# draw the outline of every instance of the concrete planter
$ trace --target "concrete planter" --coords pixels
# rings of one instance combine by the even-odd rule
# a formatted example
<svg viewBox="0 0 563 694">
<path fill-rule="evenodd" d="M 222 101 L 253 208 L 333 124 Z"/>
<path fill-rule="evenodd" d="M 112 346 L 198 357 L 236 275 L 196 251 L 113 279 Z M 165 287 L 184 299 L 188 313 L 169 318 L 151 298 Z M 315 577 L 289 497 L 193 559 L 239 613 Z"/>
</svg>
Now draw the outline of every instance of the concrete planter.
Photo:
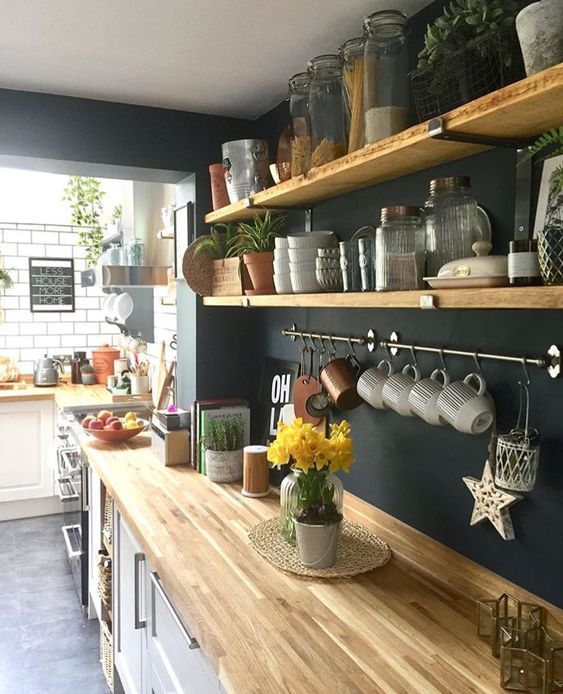
<svg viewBox="0 0 563 694">
<path fill-rule="evenodd" d="M 96 375 L 93 373 L 81 373 L 81 381 L 83 385 L 95 385 L 97 381 L 96 379 Z"/>
<path fill-rule="evenodd" d="M 311 525 L 294 520 L 297 544 L 299 552 L 300 560 L 307 566 L 314 568 L 327 568 L 333 566 L 336 562 L 338 542 L 340 533 L 341 521 L 333 524 L 325 525 Z"/>
<path fill-rule="evenodd" d="M 205 453 L 206 459 L 206 474 L 210 481 L 218 483 L 224 483 L 235 482 L 241 480 L 243 475 L 243 449 L 232 451 L 215 451 L 207 449 Z"/>
<path fill-rule="evenodd" d="M 561 0 L 541 0 L 524 8 L 518 15 L 516 19 L 516 28 L 524 60 L 527 75 L 530 76 L 559 63 L 563 61 L 563 14 Z"/>
</svg>

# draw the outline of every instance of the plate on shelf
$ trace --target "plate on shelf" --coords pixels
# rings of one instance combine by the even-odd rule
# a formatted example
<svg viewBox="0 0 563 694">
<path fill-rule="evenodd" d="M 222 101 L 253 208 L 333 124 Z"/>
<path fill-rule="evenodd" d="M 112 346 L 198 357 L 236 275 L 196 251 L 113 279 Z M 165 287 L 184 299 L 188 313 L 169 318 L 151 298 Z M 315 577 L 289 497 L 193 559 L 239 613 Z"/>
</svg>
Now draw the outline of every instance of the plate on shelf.
<svg viewBox="0 0 563 694">
<path fill-rule="evenodd" d="M 507 286 L 509 283 L 508 277 L 504 275 L 499 275 L 495 276 L 481 276 L 459 277 L 423 277 L 424 281 L 428 283 L 430 287 L 434 289 L 465 288 L 487 288 Z"/>
</svg>

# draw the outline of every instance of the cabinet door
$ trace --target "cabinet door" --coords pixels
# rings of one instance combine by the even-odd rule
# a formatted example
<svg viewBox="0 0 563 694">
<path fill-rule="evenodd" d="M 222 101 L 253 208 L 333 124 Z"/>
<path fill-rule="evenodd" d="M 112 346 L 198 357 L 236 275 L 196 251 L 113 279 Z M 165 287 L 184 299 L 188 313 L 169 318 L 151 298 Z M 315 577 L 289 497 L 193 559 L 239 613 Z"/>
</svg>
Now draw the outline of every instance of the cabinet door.
<svg viewBox="0 0 563 694">
<path fill-rule="evenodd" d="M 114 632 L 114 660 L 126 694 L 142 694 L 145 679 L 143 671 L 146 666 L 146 625 L 145 570 L 145 558 L 138 544 L 120 515 L 116 510 L 114 517 L 113 605 Z"/>
<path fill-rule="evenodd" d="M 0 405 L 0 438 L 2 449 L 0 460 L 0 502 L 24 500 L 38 498 L 54 496 L 54 467 L 53 463 L 55 450 L 54 437 L 54 410 L 52 400 L 31 400 L 29 401 L 6 402 Z"/>
<path fill-rule="evenodd" d="M 98 592 L 98 553 L 101 548 L 102 505 L 101 482 L 100 478 L 90 465 L 86 468 L 89 476 L 89 494 L 90 506 L 88 530 L 89 531 L 88 546 L 89 559 L 88 561 L 89 581 L 89 616 L 91 619 L 97 617 L 101 619 L 101 599 Z"/>
</svg>

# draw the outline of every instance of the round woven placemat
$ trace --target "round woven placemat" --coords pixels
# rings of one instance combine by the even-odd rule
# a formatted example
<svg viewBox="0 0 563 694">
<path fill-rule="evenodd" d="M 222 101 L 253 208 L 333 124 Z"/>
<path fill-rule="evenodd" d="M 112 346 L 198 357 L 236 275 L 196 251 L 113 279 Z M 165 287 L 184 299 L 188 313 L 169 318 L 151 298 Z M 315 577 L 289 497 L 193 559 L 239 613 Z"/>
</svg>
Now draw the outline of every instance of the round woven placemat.
<svg viewBox="0 0 563 694">
<path fill-rule="evenodd" d="M 249 537 L 252 547 L 276 567 L 284 571 L 305 576 L 328 578 L 346 578 L 370 571 L 387 563 L 392 555 L 388 545 L 371 532 L 356 522 L 344 519 L 342 523 L 336 565 L 323 569 L 310 568 L 301 563 L 297 547 L 291 546 L 281 535 L 279 517 L 261 522 L 250 530 Z"/>
<path fill-rule="evenodd" d="M 193 291 L 202 296 L 210 296 L 212 288 L 212 269 L 211 262 L 213 259 L 213 253 L 208 249 L 203 249 L 199 252 L 196 252 L 197 248 L 204 240 L 208 238 L 208 234 L 199 237 L 189 245 L 184 255 L 182 263 L 182 271 L 187 283 Z"/>
</svg>

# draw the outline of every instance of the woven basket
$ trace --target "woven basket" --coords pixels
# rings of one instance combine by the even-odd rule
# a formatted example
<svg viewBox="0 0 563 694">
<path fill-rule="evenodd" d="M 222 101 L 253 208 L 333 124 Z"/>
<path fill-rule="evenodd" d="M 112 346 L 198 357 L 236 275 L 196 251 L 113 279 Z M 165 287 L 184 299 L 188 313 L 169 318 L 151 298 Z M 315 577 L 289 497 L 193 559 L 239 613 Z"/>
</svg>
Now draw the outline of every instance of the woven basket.
<svg viewBox="0 0 563 694">
<path fill-rule="evenodd" d="M 102 532 L 104 537 L 106 541 L 110 546 L 112 545 L 113 529 L 113 500 L 111 496 L 106 492 L 105 494 L 104 509 L 103 525 Z"/>
<path fill-rule="evenodd" d="M 112 636 L 108 624 L 102 620 L 100 623 L 100 658 L 104 675 L 109 688 L 113 691 L 113 659 Z"/>
<path fill-rule="evenodd" d="M 98 594 L 108 610 L 111 610 L 112 604 L 112 559 L 103 551 L 98 554 Z"/>
</svg>

